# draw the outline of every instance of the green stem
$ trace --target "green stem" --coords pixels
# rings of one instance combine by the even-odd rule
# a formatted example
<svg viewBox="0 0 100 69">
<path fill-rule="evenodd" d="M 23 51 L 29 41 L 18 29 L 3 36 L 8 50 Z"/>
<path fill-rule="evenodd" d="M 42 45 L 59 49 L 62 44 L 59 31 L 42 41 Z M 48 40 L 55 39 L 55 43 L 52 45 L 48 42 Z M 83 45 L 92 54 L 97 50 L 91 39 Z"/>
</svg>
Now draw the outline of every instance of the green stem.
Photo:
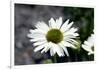
<svg viewBox="0 0 100 69">
<path fill-rule="evenodd" d="M 94 59 L 94 55 L 92 54 L 93 55 L 89 55 L 89 61 L 95 60 Z"/>
<path fill-rule="evenodd" d="M 57 63 L 57 58 L 56 53 L 53 58 L 54 59 L 54 63 Z"/>
<path fill-rule="evenodd" d="M 72 61 L 71 60 L 69 56 L 67 58 L 68 62 Z"/>
<path fill-rule="evenodd" d="M 88 57 L 90 62 L 91 59 L 90 54 Z"/>
</svg>

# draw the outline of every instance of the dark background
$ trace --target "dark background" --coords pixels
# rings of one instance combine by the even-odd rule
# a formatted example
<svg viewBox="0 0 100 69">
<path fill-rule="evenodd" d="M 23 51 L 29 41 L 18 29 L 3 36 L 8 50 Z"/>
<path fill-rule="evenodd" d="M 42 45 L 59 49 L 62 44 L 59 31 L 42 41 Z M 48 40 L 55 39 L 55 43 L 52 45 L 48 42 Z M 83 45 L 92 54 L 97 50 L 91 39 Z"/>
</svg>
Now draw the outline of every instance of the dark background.
<svg viewBox="0 0 100 69">
<path fill-rule="evenodd" d="M 15 50 L 15 65 L 21 65 L 36 64 L 53 63 L 52 58 L 49 53 L 50 52 L 41 54 L 40 52 L 36 52 L 36 53 L 33 52 L 34 48 L 31 42 L 30 43 L 28 36 L 27 38 L 27 34 L 28 34 L 30 29 L 34 29 L 35 28 L 34 25 L 36 23 L 39 21 L 46 21 L 44 22 L 48 23 L 48 21 L 51 17 L 55 18 L 55 19 L 60 17 L 60 15 L 63 19 L 64 22 L 66 19 L 70 19 L 70 21 L 74 21 L 75 23 L 74 22 L 74 27 L 78 27 L 79 28 L 78 32 L 80 35 L 80 39 L 81 43 L 85 42 L 83 41 L 88 39 L 87 38 L 92 34 L 90 33 L 95 33 L 93 32 L 94 26 L 94 9 L 92 8 L 73 7 L 54 6 L 40 5 L 36 5 L 20 4 L 15 4 L 15 19 L 14 17 L 15 21 L 15 48 L 14 46 Z M 70 57 L 64 56 L 66 57 L 57 57 L 57 63 L 66 62 L 71 62 L 88 61 L 93 61 L 94 59 L 94 55 L 88 56 L 86 51 L 84 50 L 80 47 L 80 50 L 79 51 L 75 51 L 69 48 L 68 49 L 68 50 Z"/>
</svg>

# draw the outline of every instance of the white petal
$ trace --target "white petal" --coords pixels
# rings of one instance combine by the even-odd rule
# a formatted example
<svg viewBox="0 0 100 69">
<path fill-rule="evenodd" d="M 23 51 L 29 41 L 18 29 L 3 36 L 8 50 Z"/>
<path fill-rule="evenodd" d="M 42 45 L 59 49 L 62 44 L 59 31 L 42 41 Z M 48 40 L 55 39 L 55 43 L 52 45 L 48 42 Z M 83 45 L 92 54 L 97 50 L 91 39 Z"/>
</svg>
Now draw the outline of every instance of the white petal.
<svg viewBox="0 0 100 69">
<path fill-rule="evenodd" d="M 36 52 L 44 48 L 44 45 L 41 45 L 37 47 L 34 49 L 34 52 Z"/>
<path fill-rule="evenodd" d="M 77 28 L 73 28 L 75 27 L 71 28 L 70 29 L 68 32 L 73 32 L 73 33 L 77 31 L 79 29 Z"/>
<path fill-rule="evenodd" d="M 52 44 L 53 50 L 56 51 L 59 56 L 63 56 L 63 55 L 59 46 L 53 43 Z"/>
<path fill-rule="evenodd" d="M 74 33 L 79 29 L 75 28 L 72 28 L 70 29 L 64 33 L 64 36 L 71 35 L 76 36 L 80 35 L 77 33 Z"/>
<path fill-rule="evenodd" d="M 54 45 L 53 46 L 52 42 L 49 43 L 51 47 L 50 49 L 50 53 L 52 54 L 53 57 L 56 52 Z"/>
<path fill-rule="evenodd" d="M 45 37 L 45 35 L 41 33 L 31 33 L 27 35 L 29 38 L 40 38 Z"/>
<path fill-rule="evenodd" d="M 67 29 L 71 28 L 71 26 L 72 26 L 74 22 L 72 22 L 67 25 Z"/>
<path fill-rule="evenodd" d="M 89 52 L 88 55 L 94 54 L 94 52 Z"/>
<path fill-rule="evenodd" d="M 93 43 L 91 42 L 86 41 L 83 43 L 89 47 L 92 47 L 93 45 Z"/>
<path fill-rule="evenodd" d="M 62 56 L 65 56 L 64 52 L 61 46 L 59 46 L 60 48 L 60 50 L 62 54 Z"/>
<path fill-rule="evenodd" d="M 68 57 L 69 55 L 67 48 L 65 46 L 61 46 L 66 54 Z"/>
<path fill-rule="evenodd" d="M 71 38 L 68 37 L 66 37 L 62 40 L 64 41 L 74 43 L 72 42 L 77 43 L 78 43 L 78 42 L 70 37 Z"/>
<path fill-rule="evenodd" d="M 47 32 L 49 28 L 48 25 L 43 22 L 38 22 L 36 25 L 37 28 L 45 32 L 46 33 Z"/>
<path fill-rule="evenodd" d="M 66 35 L 68 36 L 64 36 L 64 40 L 67 41 L 73 38 L 76 38 L 76 36 L 70 35 Z"/>
<path fill-rule="evenodd" d="M 54 19 L 52 17 L 49 21 L 49 27 L 54 28 L 56 28 L 56 23 Z"/>
<path fill-rule="evenodd" d="M 50 46 L 48 42 L 45 46 L 45 47 L 41 52 L 41 53 L 46 52 L 50 49 L 51 46 Z"/>
<path fill-rule="evenodd" d="M 50 48 L 50 52 L 51 56 L 54 56 L 55 53 L 52 48 Z"/>
<path fill-rule="evenodd" d="M 67 27 L 60 27 L 62 28 L 61 31 L 65 32 L 69 30 L 73 24 L 73 22 L 72 22 L 67 25 L 65 26 Z"/>
<path fill-rule="evenodd" d="M 34 33 L 40 33 L 44 34 L 44 31 L 43 31 L 39 29 L 33 29 L 35 30 L 31 29 L 28 31 L 31 31 L 29 32 L 33 34 Z"/>
<path fill-rule="evenodd" d="M 69 42 L 74 43 L 78 44 L 76 43 L 78 43 L 76 40 L 72 39 L 71 38 Z"/>
<path fill-rule="evenodd" d="M 69 20 L 69 18 L 61 27 L 61 31 L 65 32 L 66 31 Z"/>
<path fill-rule="evenodd" d="M 62 17 L 58 17 L 60 18 L 56 20 L 57 27 L 59 30 L 62 24 Z"/>
<path fill-rule="evenodd" d="M 70 47 L 76 49 L 76 47 L 72 44 L 66 41 L 62 41 L 62 44 L 67 47 Z"/>
<path fill-rule="evenodd" d="M 59 56 L 63 56 L 63 54 L 59 46 L 57 44 L 56 49 L 56 51 Z"/>
<path fill-rule="evenodd" d="M 65 37 L 68 36 L 73 36 L 71 37 L 79 36 L 79 34 L 77 33 L 68 33 L 70 34 L 65 33 L 64 35 Z"/>
<path fill-rule="evenodd" d="M 89 46 L 85 45 L 82 45 L 82 48 L 87 51 L 90 52 L 92 50 Z"/>
<path fill-rule="evenodd" d="M 62 52 L 62 56 L 65 56 L 63 49 L 64 48 L 60 47 L 64 45 L 61 43 L 59 43 L 60 51 Z"/>
<path fill-rule="evenodd" d="M 42 37 L 43 38 L 38 38 L 30 39 L 31 42 L 41 41 L 45 41 L 46 39 Z"/>
<path fill-rule="evenodd" d="M 48 42 L 46 41 L 39 41 L 32 44 L 35 46 L 41 45 Z"/>
</svg>

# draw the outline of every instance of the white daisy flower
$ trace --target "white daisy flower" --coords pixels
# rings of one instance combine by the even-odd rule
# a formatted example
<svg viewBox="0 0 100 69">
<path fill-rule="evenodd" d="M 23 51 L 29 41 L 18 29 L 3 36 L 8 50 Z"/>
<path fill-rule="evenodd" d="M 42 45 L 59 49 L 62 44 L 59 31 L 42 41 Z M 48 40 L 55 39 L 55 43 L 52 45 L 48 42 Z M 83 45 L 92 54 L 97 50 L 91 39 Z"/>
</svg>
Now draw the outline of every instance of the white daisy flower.
<svg viewBox="0 0 100 69">
<path fill-rule="evenodd" d="M 93 34 L 87 39 L 88 40 L 83 43 L 85 44 L 82 44 L 82 48 L 88 52 L 88 55 L 94 54 L 94 34 Z"/>
<path fill-rule="evenodd" d="M 52 56 L 54 56 L 57 52 L 58 56 L 65 56 L 66 53 L 67 56 L 69 56 L 69 54 L 66 47 L 70 47 L 75 49 L 78 48 L 74 46 L 73 43 L 73 42 L 76 43 L 78 42 L 73 39 L 77 38 L 75 37 L 79 35 L 78 34 L 77 32 L 76 34 L 77 28 L 72 27 L 71 29 L 71 27 L 73 24 L 73 22 L 69 23 L 69 18 L 67 21 L 66 20 L 64 24 L 62 21 L 62 17 L 59 17 L 59 19 L 56 19 L 56 22 L 52 17 L 49 21 L 49 22 L 48 26 L 45 22 L 39 22 L 34 26 L 38 29 L 30 30 L 30 34 L 28 34 L 28 37 L 33 38 L 29 41 L 34 42 L 33 45 L 33 46 L 37 47 L 34 49 L 34 52 L 40 51 L 41 49 L 41 53 L 46 52 L 49 50 L 50 50 L 51 57 Z M 65 52 L 65 54 L 63 53 Z"/>
</svg>

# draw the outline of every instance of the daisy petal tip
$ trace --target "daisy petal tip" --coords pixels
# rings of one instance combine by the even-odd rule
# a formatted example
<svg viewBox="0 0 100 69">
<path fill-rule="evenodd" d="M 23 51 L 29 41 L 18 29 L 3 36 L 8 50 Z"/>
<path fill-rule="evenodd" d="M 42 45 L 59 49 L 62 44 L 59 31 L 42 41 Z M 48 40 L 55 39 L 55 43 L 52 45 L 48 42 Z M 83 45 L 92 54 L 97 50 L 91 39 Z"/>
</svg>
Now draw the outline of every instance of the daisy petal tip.
<svg viewBox="0 0 100 69">
<path fill-rule="evenodd" d="M 70 19 L 67 19 L 65 22 L 66 25 L 69 23 Z"/>
<path fill-rule="evenodd" d="M 52 54 L 49 55 L 54 56 Z"/>
<path fill-rule="evenodd" d="M 76 36 L 79 36 L 78 32 L 77 34 L 76 32 Z"/>
<path fill-rule="evenodd" d="M 28 31 L 31 33 L 34 31 L 31 29 Z"/>
<path fill-rule="evenodd" d="M 91 55 L 91 53 L 88 53 L 88 55 Z"/>
<path fill-rule="evenodd" d="M 90 55 L 94 54 L 94 52 L 89 52 L 88 55 Z"/>
<path fill-rule="evenodd" d="M 49 19 L 52 20 L 54 20 L 54 18 Z"/>
<path fill-rule="evenodd" d="M 34 42 L 31 38 L 30 42 Z"/>
<path fill-rule="evenodd" d="M 55 21 L 54 18 L 50 18 L 49 22 L 54 22 Z"/>
<path fill-rule="evenodd" d="M 62 20 L 62 17 L 59 17 L 59 20 Z"/>
<path fill-rule="evenodd" d="M 43 52 L 44 51 L 41 51 L 41 55 Z"/>
<path fill-rule="evenodd" d="M 73 20 L 70 24 L 71 27 L 74 23 Z"/>
<path fill-rule="evenodd" d="M 28 35 L 26 36 L 30 38 L 31 37 L 30 34 L 26 34 Z"/>
<path fill-rule="evenodd" d="M 67 19 L 68 23 L 70 20 L 71 19 Z"/>
<path fill-rule="evenodd" d="M 34 48 L 34 52 L 38 52 L 35 50 Z"/>
<path fill-rule="evenodd" d="M 69 54 L 66 55 L 69 57 Z"/>
</svg>

